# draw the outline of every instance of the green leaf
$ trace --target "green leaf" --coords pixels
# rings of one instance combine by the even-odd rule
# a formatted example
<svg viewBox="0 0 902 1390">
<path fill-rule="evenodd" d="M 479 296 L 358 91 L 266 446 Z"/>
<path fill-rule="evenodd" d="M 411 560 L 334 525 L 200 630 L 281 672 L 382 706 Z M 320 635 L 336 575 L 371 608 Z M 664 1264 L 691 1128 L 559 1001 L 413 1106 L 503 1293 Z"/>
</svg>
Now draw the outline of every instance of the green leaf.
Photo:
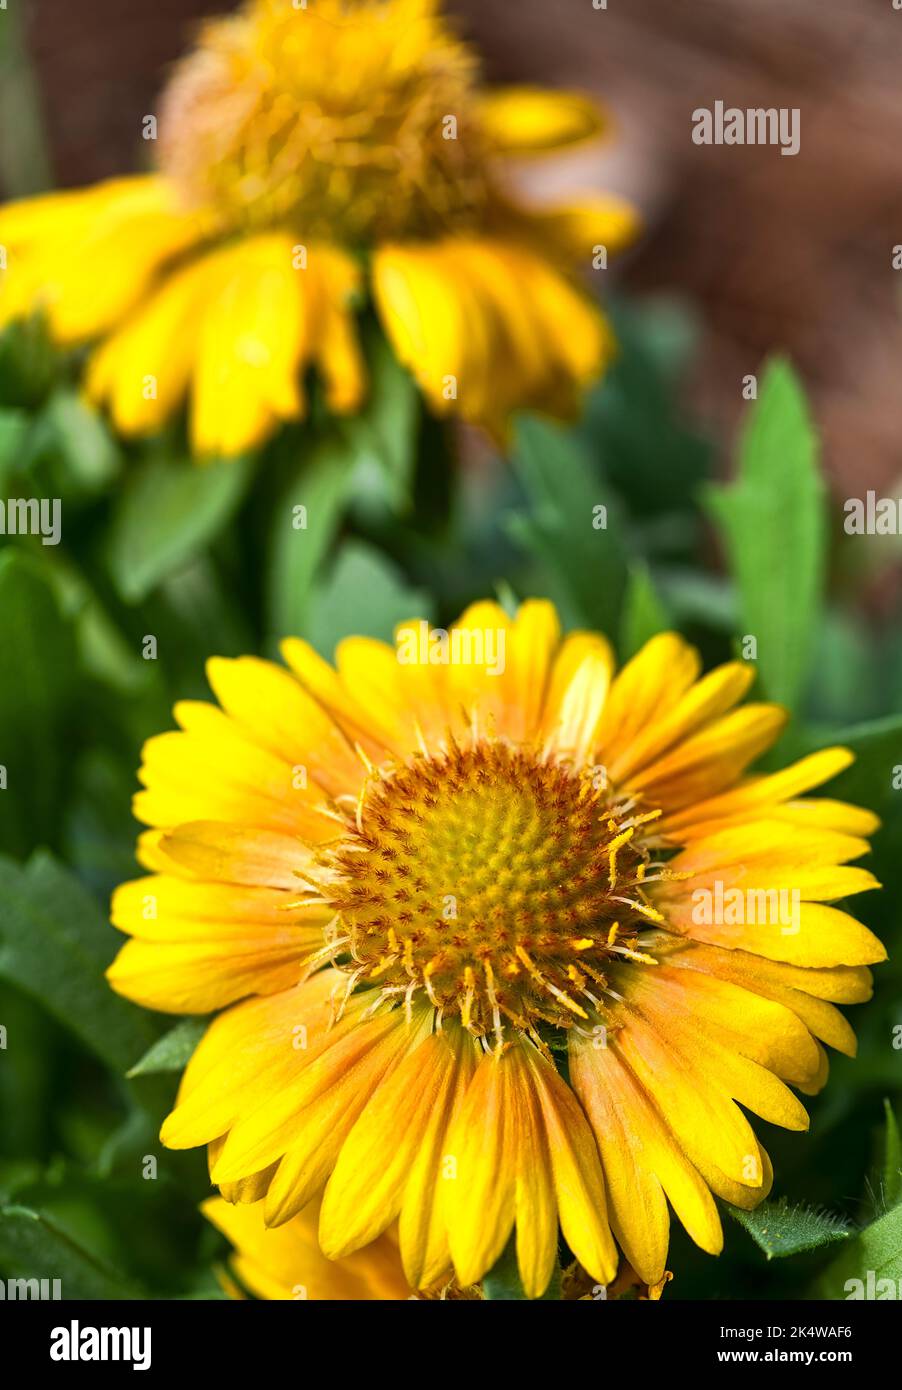
<svg viewBox="0 0 902 1390">
<path fill-rule="evenodd" d="M 5 905 L 0 923 L 0 975 L 28 992 L 105 1063 L 122 1073 L 147 1051 L 157 1033 L 151 1016 L 112 992 L 103 975 L 118 946 L 118 936 L 95 901 L 72 874 L 45 852 L 36 853 L 24 868 L 0 856 L 0 901 Z"/>
<path fill-rule="evenodd" d="M 375 549 L 358 541 L 348 541 L 341 548 L 329 575 L 317 586 L 310 611 L 309 638 L 321 653 L 330 658 L 338 641 L 350 632 L 391 642 L 398 623 L 415 618 L 432 619 L 432 602 L 424 591 L 408 587 L 399 571 Z"/>
<path fill-rule="evenodd" d="M 662 301 L 654 304 L 615 304 L 611 316 L 620 352 L 588 399 L 587 413 L 579 431 L 603 460 L 605 475 L 637 518 L 691 511 L 700 485 L 709 474 L 713 450 L 709 442 L 681 419 L 681 392 L 676 389 L 697 335 L 697 328 L 679 305 Z M 666 532 L 673 533 L 672 516 L 667 516 Z"/>
<path fill-rule="evenodd" d="M 785 1197 L 776 1202 L 765 1202 L 751 1211 L 728 1205 L 727 1209 L 732 1217 L 745 1229 L 764 1252 L 768 1260 L 816 1249 L 826 1244 L 847 1239 L 851 1233 L 851 1227 L 842 1217 L 802 1205 L 791 1206 Z"/>
<path fill-rule="evenodd" d="M 887 1210 L 902 1202 L 902 1140 L 897 1119 L 889 1100 L 884 1099 L 885 1117 L 885 1128 L 881 1166 L 881 1194 L 883 1205 Z"/>
<path fill-rule="evenodd" d="M 0 1209 L 0 1261 L 8 1278 L 60 1280 L 62 1299 L 116 1300 L 142 1298 L 142 1294 L 132 1283 L 100 1261 L 60 1227 L 54 1219 L 25 1206 L 13 1205 Z"/>
<path fill-rule="evenodd" d="M 894 787 L 894 769 L 902 764 L 902 714 L 893 715 L 840 729 L 816 730 L 810 738 L 810 748 L 822 747 L 827 741 L 847 747 L 855 754 L 855 762 L 829 785 L 830 796 L 864 805 L 880 814 L 902 809 L 902 790 Z"/>
<path fill-rule="evenodd" d="M 356 457 L 355 490 L 364 489 L 385 496 L 395 513 L 407 510 L 411 501 L 420 405 L 419 392 L 411 375 L 397 360 L 382 333 L 376 330 L 368 334 L 367 358 L 369 381 L 369 394 L 364 408 L 356 414 L 341 418 L 338 426 Z"/>
<path fill-rule="evenodd" d="M 320 564 L 338 531 L 356 458 L 353 444 L 336 430 L 319 440 L 306 452 L 296 477 L 283 493 L 275 508 L 270 547 L 268 614 L 270 633 L 276 638 L 303 632 L 307 625 L 313 585 Z"/>
<path fill-rule="evenodd" d="M 845 1247 L 839 1256 L 817 1280 L 813 1292 L 815 1297 L 831 1299 L 845 1299 L 855 1291 L 861 1296 L 898 1298 L 902 1274 L 902 1204 L 898 1204 L 883 1216 L 859 1232 Z M 880 1280 L 891 1281 L 892 1292 L 878 1290 L 877 1286 Z M 850 1280 L 859 1280 L 864 1287 L 863 1291 L 848 1287 Z M 868 1295 L 866 1291 L 869 1286 L 875 1290 Z"/>
<path fill-rule="evenodd" d="M 666 609 L 651 578 L 647 566 L 639 562 L 630 568 L 620 629 L 620 652 L 622 661 L 626 661 L 633 655 L 653 636 L 668 629 L 671 625 Z"/>
<path fill-rule="evenodd" d="M 241 458 L 203 464 L 154 456 L 131 469 L 118 501 L 110 531 L 110 569 L 119 594 L 128 602 L 137 602 L 147 596 L 162 580 L 182 568 L 215 539 L 237 509 L 245 493 L 251 474 L 251 461 Z"/>
<path fill-rule="evenodd" d="M 555 425 L 533 417 L 522 417 L 518 422 L 511 463 L 527 495 L 530 511 L 510 518 L 510 534 L 538 559 L 543 570 L 545 591 L 556 602 L 568 626 L 591 626 L 608 633 L 616 632 L 626 577 L 624 523 L 614 500 L 594 475 L 584 450 L 577 440 Z"/>
<path fill-rule="evenodd" d="M 0 331 L 0 405 L 34 409 L 42 403 L 51 389 L 58 370 L 58 359 L 41 316 L 36 315 L 24 320 L 15 320 Z"/>
<path fill-rule="evenodd" d="M 4 501 L 9 495 L 7 490 L 24 446 L 30 423 L 27 411 L 15 408 L 0 408 L 0 488 Z"/>
<path fill-rule="evenodd" d="M 130 1078 L 142 1075 L 181 1072 L 187 1065 L 207 1027 L 209 1019 L 189 1017 L 182 1020 L 173 1028 L 156 1041 L 134 1066 L 129 1069 L 126 1075 Z"/>
<path fill-rule="evenodd" d="M 739 590 L 741 634 L 757 637 L 759 671 L 768 697 L 794 707 L 803 691 L 821 610 L 827 538 L 825 488 L 818 468 L 818 443 L 801 386 L 789 364 L 777 358 L 767 366 L 742 439 L 738 479 L 729 487 L 710 487 L 706 493 L 707 506 L 720 528 L 730 566 Z"/>
<path fill-rule="evenodd" d="M 59 483 L 73 482 L 85 493 L 101 492 L 116 478 L 121 470 L 121 457 L 113 438 L 101 416 L 91 408 L 71 389 L 63 389 L 53 394 L 42 413 L 39 423 L 44 448 L 53 450 L 61 459 L 65 472 Z"/>
<path fill-rule="evenodd" d="M 898 932 L 898 896 L 902 888 L 902 787 L 895 769 L 902 766 L 902 715 L 893 715 L 849 727 L 820 729 L 812 732 L 799 751 L 804 753 L 832 743 L 847 747 L 856 755 L 855 763 L 820 790 L 819 794 L 861 805 L 877 813 L 882 823 L 872 841 L 873 856 L 869 866 L 885 891 L 862 900 L 868 926 L 887 943 L 890 954 L 889 970 L 893 970 L 897 954 L 892 948 Z M 875 1083 L 886 1073 L 886 1059 L 864 1056 L 859 1059 L 858 1069 L 873 1068 Z"/>
<path fill-rule="evenodd" d="M 36 841 L 52 842 L 56 839 L 63 799 L 62 792 L 68 773 L 68 761 L 64 754 L 76 660 L 75 640 L 71 627 L 66 624 L 37 557 L 11 547 L 0 553 L 0 644 L 5 674 L 0 683 L 0 766 L 6 770 L 5 788 L 0 777 L 0 849 L 23 856 Z"/>
</svg>

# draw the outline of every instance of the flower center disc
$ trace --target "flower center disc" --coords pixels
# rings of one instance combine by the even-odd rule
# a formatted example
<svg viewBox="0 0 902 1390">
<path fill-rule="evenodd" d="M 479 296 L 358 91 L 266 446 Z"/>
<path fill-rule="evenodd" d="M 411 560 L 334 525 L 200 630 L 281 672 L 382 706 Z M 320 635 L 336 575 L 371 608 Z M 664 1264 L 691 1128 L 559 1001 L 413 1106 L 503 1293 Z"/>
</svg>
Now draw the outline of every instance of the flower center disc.
<svg viewBox="0 0 902 1390">
<path fill-rule="evenodd" d="M 442 1012 L 457 1014 L 474 1033 L 501 1032 L 503 1017 L 532 1032 L 539 1021 L 566 1027 L 587 1016 L 605 984 L 604 966 L 615 956 L 633 954 L 637 929 L 657 917 L 641 896 L 648 854 L 634 843 L 635 824 L 624 824 L 607 795 L 562 764 L 546 763 L 527 751 L 495 741 L 414 762 L 373 786 L 365 797 L 359 822 L 331 856 L 329 899 L 340 916 L 358 975 L 395 995 L 423 989 Z"/>
<path fill-rule="evenodd" d="M 486 193 L 478 128 L 465 114 L 472 110 L 475 62 L 468 48 L 451 33 L 428 0 L 309 0 L 309 5 L 293 7 L 288 0 L 258 0 L 236 16 L 207 25 L 197 50 L 179 64 L 166 91 L 160 127 L 160 162 L 191 204 L 218 208 L 227 227 L 290 225 L 302 238 L 338 240 L 351 246 L 389 238 L 429 236 L 474 220 L 484 206 Z"/>
</svg>

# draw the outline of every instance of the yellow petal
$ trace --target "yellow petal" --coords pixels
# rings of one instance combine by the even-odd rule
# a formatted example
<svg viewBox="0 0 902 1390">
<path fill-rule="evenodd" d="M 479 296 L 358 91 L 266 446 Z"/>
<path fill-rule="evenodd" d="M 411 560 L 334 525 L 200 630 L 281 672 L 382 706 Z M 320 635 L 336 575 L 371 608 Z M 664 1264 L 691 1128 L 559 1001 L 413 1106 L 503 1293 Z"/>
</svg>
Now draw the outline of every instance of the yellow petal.
<svg viewBox="0 0 902 1390">
<path fill-rule="evenodd" d="M 106 974 L 113 989 L 141 1004 L 167 1012 L 203 1013 L 223 1007 L 249 993 L 272 993 L 297 983 L 302 960 L 321 945 L 329 915 L 323 908 L 286 910 L 285 902 L 296 897 L 277 890 L 236 887 L 208 881 L 191 881 L 156 875 L 119 886 L 113 896 L 112 924 L 136 938 L 122 949 Z"/>
<path fill-rule="evenodd" d="M 701 667 L 700 654 L 675 633 L 661 633 L 652 638 L 624 667 L 613 682 L 599 737 L 598 756 L 610 766 L 621 751 L 627 751 L 633 739 L 642 731 L 666 716 L 695 681 Z"/>
<path fill-rule="evenodd" d="M 211 228 L 208 218 L 180 212 L 176 190 L 166 179 L 153 176 L 116 180 L 76 194 L 54 195 L 1 217 L 13 240 L 8 277 L 13 287 L 20 272 L 28 283 L 28 305 L 18 295 L 15 310 L 45 308 L 54 340 L 66 345 L 88 340 L 114 325 L 143 298 L 154 275 L 166 261 L 196 244 Z"/>
<path fill-rule="evenodd" d="M 457 1026 L 427 1037 L 414 1051 L 410 1052 L 374 1094 L 345 1141 L 326 1190 L 322 1208 L 320 1235 L 322 1249 L 331 1258 L 340 1258 L 377 1238 L 404 1210 L 407 1216 L 400 1235 L 404 1263 L 413 1286 L 433 1282 L 427 1267 L 430 1228 L 435 1222 L 435 1193 L 448 1125 L 456 1104 L 475 1070 L 476 1055 L 473 1041 Z M 409 1200 L 408 1187 L 413 1183 L 416 1206 Z"/>
<path fill-rule="evenodd" d="M 303 768 L 332 796 L 350 792 L 356 795 L 363 780 L 364 767 L 348 740 L 335 723 L 288 673 L 273 663 L 252 657 L 233 659 L 211 658 L 207 664 L 208 679 L 223 709 L 261 746 L 277 757 Z"/>
<path fill-rule="evenodd" d="M 641 219 L 636 209 L 628 200 L 610 194 L 592 197 L 587 196 L 572 204 L 546 209 L 532 207 L 524 211 L 538 244 L 556 245 L 564 262 L 587 268 L 591 266 L 598 247 L 603 247 L 609 256 L 615 256 L 634 242 L 641 231 Z"/>
<path fill-rule="evenodd" d="M 219 284 L 204 308 L 194 374 L 191 419 L 192 446 L 198 454 L 231 456 L 258 445 L 279 421 L 299 416 L 302 408 L 298 382 L 303 346 L 300 296 L 304 293 L 303 270 L 293 268 L 291 237 L 270 235 L 243 240 L 236 248 L 216 253 Z"/>
<path fill-rule="evenodd" d="M 594 138 L 605 130 L 606 119 L 601 109 L 592 98 L 578 93 L 526 86 L 495 89 L 485 94 L 479 101 L 477 115 L 483 135 L 498 152 L 509 155 L 540 153 Z"/>
<path fill-rule="evenodd" d="M 219 1198 L 210 1198 L 202 1206 L 203 1213 L 237 1248 L 232 1263 L 238 1277 L 251 1292 L 262 1298 L 326 1301 L 392 1300 L 407 1299 L 411 1293 L 402 1272 L 396 1244 L 387 1237 L 346 1260 L 331 1261 L 322 1254 L 317 1241 L 318 1204 L 313 1203 L 290 1222 L 273 1229 L 264 1224 L 262 1203 L 237 1207 L 230 1206 Z"/>
<path fill-rule="evenodd" d="M 220 1138 L 262 1094 L 277 1093 L 294 1082 L 309 1060 L 315 1058 L 331 1034 L 328 1028 L 332 1014 L 330 995 L 342 987 L 343 975 L 328 969 L 295 987 L 272 996 L 241 1002 L 217 1016 L 208 1028 L 183 1074 L 175 1107 L 161 1128 L 161 1141 L 170 1148 L 190 1148 Z M 239 1178 L 262 1170 L 268 1163 L 260 1162 L 233 1176 Z"/>
<path fill-rule="evenodd" d="M 409 1021 L 401 1008 L 383 1019 L 374 1019 L 351 1030 L 346 1041 L 330 1048 L 310 1063 L 297 1089 L 298 1112 L 292 1123 L 296 1137 L 289 1137 L 289 1145 L 270 1186 L 265 1201 L 266 1222 L 272 1226 L 290 1218 L 324 1187 L 343 1145 L 354 1124 L 378 1088 L 411 1051 L 415 1050 L 432 1028 L 432 1009 L 421 1005 L 413 1009 Z M 382 1028 L 368 1046 L 360 1047 L 361 1037 L 375 1024 Z M 249 1126 L 265 1127 L 268 1107 L 261 1107 L 261 1112 L 250 1118 Z M 224 1149 L 224 1164 L 228 1159 L 233 1133 Z"/>
<path fill-rule="evenodd" d="M 608 695 L 610 670 L 604 654 L 591 653 L 587 655 L 573 677 L 563 697 L 556 727 L 550 730 L 546 746 L 549 752 L 571 759 L 576 767 L 580 767 L 591 760 L 597 739 L 597 732 Z"/>
<path fill-rule="evenodd" d="M 161 844 L 164 852 L 175 862 L 197 876 L 231 884 L 300 890 L 304 887 L 300 876 L 312 867 L 312 854 L 308 848 L 289 836 L 218 822 L 195 821 L 181 825 L 163 837 Z"/>
<path fill-rule="evenodd" d="M 849 766 L 854 759 L 848 749 L 829 748 L 808 756 L 775 773 L 764 776 L 752 777 L 722 794 L 690 805 L 669 814 L 658 825 L 661 833 L 676 841 L 699 837 L 736 821 L 771 813 L 776 806 L 832 778 Z"/>
<path fill-rule="evenodd" d="M 575 1097 L 552 1066 L 524 1042 L 502 1055 L 483 1056 L 448 1139 L 449 1176 L 442 1188 L 450 1249 L 460 1282 L 474 1283 L 498 1260 L 516 1220 L 519 1271 L 529 1297 L 540 1297 L 550 1277 L 554 1255 L 552 1191 L 563 1233 L 577 1258 L 599 1282 L 611 1282 L 618 1262 L 607 1224 L 603 1183 L 594 1142 Z"/>
<path fill-rule="evenodd" d="M 664 1275 L 669 1237 L 669 1218 L 666 1197 L 697 1244 L 714 1255 L 720 1251 L 723 1241 L 719 1217 L 707 1187 L 668 1131 L 655 1107 L 630 1070 L 608 1047 L 596 1046 L 598 1038 L 572 1036 L 570 1046 L 570 1079 L 592 1125 L 601 1155 L 613 1229 L 631 1265 L 646 1282 L 654 1283 Z"/>
<path fill-rule="evenodd" d="M 659 711 L 656 719 L 632 738 L 628 747 L 608 763 L 611 776 L 620 785 L 643 780 L 636 775 L 646 769 L 644 775 L 650 779 L 652 774 L 648 769 L 658 760 L 664 764 L 663 755 L 675 745 L 681 745 L 700 729 L 728 711 L 742 698 L 754 678 L 754 669 L 737 661 L 716 669 L 692 686 L 666 713 Z"/>
</svg>

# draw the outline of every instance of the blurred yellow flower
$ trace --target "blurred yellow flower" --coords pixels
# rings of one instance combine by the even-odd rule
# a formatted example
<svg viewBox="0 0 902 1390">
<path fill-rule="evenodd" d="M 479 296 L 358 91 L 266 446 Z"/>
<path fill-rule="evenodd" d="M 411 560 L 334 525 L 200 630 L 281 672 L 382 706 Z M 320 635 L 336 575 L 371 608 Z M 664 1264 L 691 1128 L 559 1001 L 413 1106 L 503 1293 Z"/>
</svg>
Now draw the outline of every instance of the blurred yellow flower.
<svg viewBox="0 0 902 1390">
<path fill-rule="evenodd" d="M 462 1288 L 449 1278 L 425 1291 L 414 1291 L 407 1282 L 401 1262 L 396 1229 L 389 1230 L 364 1249 L 338 1260 L 327 1259 L 318 1243 L 319 1202 L 314 1201 L 291 1220 L 277 1227 L 266 1226 L 262 1201 L 250 1202 L 235 1195 L 233 1201 L 214 1196 L 202 1204 L 203 1215 L 228 1238 L 235 1248 L 228 1264 L 238 1283 L 222 1271 L 221 1283 L 231 1297 L 242 1298 L 244 1289 L 262 1300 L 377 1301 L 419 1300 L 470 1301 L 482 1297 L 478 1287 Z"/>
<path fill-rule="evenodd" d="M 271 1229 L 264 1224 L 262 1202 L 232 1204 L 216 1196 L 203 1203 L 202 1212 L 231 1242 L 236 1250 L 230 1261 L 231 1269 L 244 1288 L 259 1298 L 270 1300 L 351 1301 L 368 1300 L 401 1300 L 413 1294 L 404 1276 L 396 1241 L 384 1235 L 366 1249 L 339 1261 L 329 1261 L 321 1252 L 317 1237 L 318 1207 L 315 1203 L 280 1227 Z"/>
<path fill-rule="evenodd" d="M 772 1170 L 742 1108 L 789 1129 L 806 1129 L 808 1115 L 787 1084 L 814 1094 L 828 1076 L 824 1043 L 853 1054 L 856 1039 L 836 1005 L 870 997 L 870 964 L 885 957 L 880 941 L 833 902 L 877 886 L 872 874 L 849 863 L 867 852 L 876 817 L 850 804 L 802 796 L 850 764 L 847 750 L 828 748 L 778 772 L 747 777 L 746 770 L 782 731 L 785 713 L 769 703 L 741 704 L 754 670 L 734 661 L 701 677 L 699 654 L 672 632 L 653 638 L 617 675 L 608 641 L 585 631 L 562 638 L 552 605 L 529 601 L 510 619 L 496 603 L 476 603 L 449 633 L 405 624 L 396 647 L 355 637 L 339 644 L 336 671 L 300 639 L 283 644 L 289 671 L 257 658 L 210 661 L 208 676 L 222 708 L 190 701 L 175 708 L 181 729 L 148 741 L 134 813 L 149 826 L 139 854 L 151 874 L 116 890 L 112 920 L 131 937 L 108 972 L 114 989 L 145 1006 L 186 1014 L 220 1010 L 191 1059 L 161 1138 L 174 1149 L 209 1144 L 212 1177 L 231 1201 L 261 1203 L 266 1224 L 281 1227 L 322 1195 L 318 1237 L 325 1256 L 341 1260 L 377 1240 L 397 1221 L 404 1277 L 418 1290 L 452 1275 L 469 1287 L 497 1262 L 515 1226 L 520 1275 L 530 1297 L 547 1288 L 558 1249 L 558 1229 L 590 1279 L 607 1286 L 618 1271 L 615 1238 L 642 1283 L 657 1287 L 665 1275 L 669 1205 L 701 1248 L 718 1253 L 723 1237 L 713 1194 L 750 1209 L 768 1193 Z M 737 913 L 735 894 L 765 903 Z"/>
<path fill-rule="evenodd" d="M 606 321 L 566 274 L 590 265 L 594 246 L 613 254 L 636 234 L 632 207 L 614 197 L 593 197 L 571 208 L 532 212 L 504 193 L 499 171 L 502 159 L 556 149 L 599 134 L 604 121 L 591 100 L 532 88 L 485 91 L 471 49 L 453 34 L 431 0 L 249 0 L 238 14 L 208 23 L 169 83 L 159 115 L 159 172 L 14 203 L 0 213 L 0 238 L 9 259 L 0 301 L 0 323 L 40 309 L 60 345 L 101 340 L 87 367 L 88 397 L 109 407 L 116 426 L 127 436 L 154 432 L 189 395 L 191 442 L 198 455 L 229 455 L 259 445 L 278 424 L 304 413 L 304 371 L 319 372 L 332 411 L 355 411 L 367 390 L 352 311 L 370 288 L 385 333 L 437 412 L 455 411 L 500 435 L 513 408 L 532 407 L 563 417 L 577 409 L 583 388 L 601 373 L 614 348 Z"/>
</svg>

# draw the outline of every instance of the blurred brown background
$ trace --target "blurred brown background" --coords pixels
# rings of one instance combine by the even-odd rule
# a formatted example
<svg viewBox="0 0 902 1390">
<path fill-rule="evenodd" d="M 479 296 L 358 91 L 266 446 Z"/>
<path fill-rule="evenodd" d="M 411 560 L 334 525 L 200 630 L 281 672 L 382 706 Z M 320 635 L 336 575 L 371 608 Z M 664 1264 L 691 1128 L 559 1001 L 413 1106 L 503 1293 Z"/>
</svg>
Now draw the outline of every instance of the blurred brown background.
<svg viewBox="0 0 902 1390">
<path fill-rule="evenodd" d="M 902 12 L 889 0 L 607 0 L 607 10 L 582 0 L 451 0 L 461 26 L 481 47 L 492 79 L 580 85 L 602 95 L 618 120 L 618 137 L 602 154 L 582 155 L 541 175 L 549 193 L 562 181 L 603 182 L 636 198 L 647 218 L 648 234 L 618 274 L 637 293 L 675 292 L 695 305 L 704 331 L 693 396 L 725 440 L 741 407 L 739 379 L 775 347 L 789 351 L 807 380 L 825 436 L 827 463 L 838 492 L 892 488 L 902 474 L 902 275 L 891 268 L 892 247 L 902 243 Z M 25 23 L 56 180 L 68 186 L 134 168 L 142 155 L 140 126 L 168 69 L 202 16 L 230 6 L 216 0 L 155 0 L 151 8 L 126 0 L 28 0 Z M 801 152 L 790 159 L 773 147 L 698 147 L 690 141 L 692 110 L 721 100 L 727 105 L 801 108 Z"/>
</svg>

